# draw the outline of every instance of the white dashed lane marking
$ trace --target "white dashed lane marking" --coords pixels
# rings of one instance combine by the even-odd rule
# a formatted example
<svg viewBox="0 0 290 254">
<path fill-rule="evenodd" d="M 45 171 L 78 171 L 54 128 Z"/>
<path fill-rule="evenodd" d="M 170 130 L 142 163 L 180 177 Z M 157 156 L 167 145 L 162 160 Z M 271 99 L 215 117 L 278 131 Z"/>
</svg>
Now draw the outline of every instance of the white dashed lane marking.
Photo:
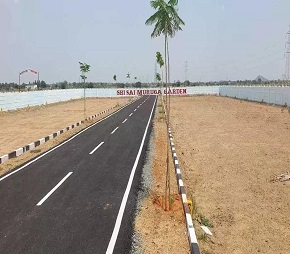
<svg viewBox="0 0 290 254">
<path fill-rule="evenodd" d="M 60 187 L 60 185 L 74 172 L 69 172 L 54 188 L 42 199 L 37 203 L 37 206 L 41 206 L 56 190 L 56 189 Z"/>
<path fill-rule="evenodd" d="M 114 132 L 120 127 L 117 127 L 110 133 L 112 134 L 116 133 Z"/>
<path fill-rule="evenodd" d="M 128 120 L 126 118 L 122 123 L 124 123 Z"/>
<path fill-rule="evenodd" d="M 91 155 L 99 148 L 105 143 L 103 142 L 100 143 L 100 144 L 89 153 Z"/>
</svg>

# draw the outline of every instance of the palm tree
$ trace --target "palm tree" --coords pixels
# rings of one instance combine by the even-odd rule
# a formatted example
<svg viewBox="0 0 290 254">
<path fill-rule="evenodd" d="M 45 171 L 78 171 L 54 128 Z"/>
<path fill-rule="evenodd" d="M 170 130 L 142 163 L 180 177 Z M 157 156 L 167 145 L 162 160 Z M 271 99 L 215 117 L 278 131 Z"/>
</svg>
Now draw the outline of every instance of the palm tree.
<svg viewBox="0 0 290 254">
<path fill-rule="evenodd" d="M 170 112 L 170 108 L 168 104 L 167 98 L 168 90 L 168 83 L 170 82 L 169 59 L 169 54 L 168 37 L 174 38 L 176 31 L 182 30 L 181 25 L 185 24 L 183 20 L 179 17 L 177 8 L 178 0 L 170 0 L 166 3 L 165 0 L 150 0 L 151 7 L 157 11 L 150 17 L 146 20 L 145 25 L 155 25 L 151 37 L 155 38 L 163 34 L 165 39 L 164 43 L 165 59 L 165 70 L 166 92 L 166 102 L 167 120 L 167 124 L 169 127 Z M 171 206 L 170 197 L 170 180 L 169 157 L 169 142 L 167 138 L 167 170 L 166 175 L 165 198 L 165 211 L 168 207 L 167 205 L 169 202 L 169 210 Z M 170 98 L 169 103 L 170 105 Z"/>
<path fill-rule="evenodd" d="M 146 20 L 145 25 L 151 25 L 155 24 L 154 30 L 151 35 L 152 38 L 155 38 L 163 34 L 165 39 L 165 49 L 164 47 L 165 53 L 165 70 L 166 90 L 168 87 L 169 77 L 169 56 L 168 37 L 174 38 L 176 31 L 182 30 L 181 25 L 185 25 L 184 21 L 179 17 L 177 8 L 178 0 L 170 0 L 166 3 L 165 0 L 152 0 L 150 3 L 152 8 L 157 11 L 150 17 Z"/>
</svg>

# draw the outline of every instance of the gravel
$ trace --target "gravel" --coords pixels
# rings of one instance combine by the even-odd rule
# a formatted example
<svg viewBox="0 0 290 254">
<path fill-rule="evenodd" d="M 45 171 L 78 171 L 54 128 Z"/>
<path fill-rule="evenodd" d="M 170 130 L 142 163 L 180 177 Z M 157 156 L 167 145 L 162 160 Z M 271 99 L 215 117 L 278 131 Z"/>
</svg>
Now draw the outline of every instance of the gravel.
<svg viewBox="0 0 290 254">
<path fill-rule="evenodd" d="M 154 156 L 154 128 L 152 128 L 152 131 L 149 139 L 148 148 L 146 153 L 146 157 L 144 165 L 142 171 L 140 188 L 138 193 L 137 202 L 136 212 L 135 217 L 137 217 L 142 208 L 143 200 L 149 195 L 153 179 L 152 172 L 152 167 Z M 141 236 L 138 231 L 134 230 L 132 238 L 132 244 L 130 254 L 144 254 L 144 250 Z"/>
</svg>

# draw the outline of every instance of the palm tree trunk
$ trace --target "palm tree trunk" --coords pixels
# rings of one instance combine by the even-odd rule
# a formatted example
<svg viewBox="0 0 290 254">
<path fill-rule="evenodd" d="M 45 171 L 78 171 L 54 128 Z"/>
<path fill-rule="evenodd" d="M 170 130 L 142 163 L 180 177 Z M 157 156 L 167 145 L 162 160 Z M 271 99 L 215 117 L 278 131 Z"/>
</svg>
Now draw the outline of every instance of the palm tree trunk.
<svg viewBox="0 0 290 254">
<path fill-rule="evenodd" d="M 84 81 L 84 122 L 86 118 L 86 100 L 85 87 L 85 78 Z"/>
<path fill-rule="evenodd" d="M 167 137 L 168 143 L 167 148 L 168 166 L 168 184 L 169 202 L 169 210 L 171 210 L 171 207 L 172 205 L 170 201 L 171 194 L 170 185 L 170 175 L 169 158 L 169 151 L 170 147 L 169 144 L 169 140 Z M 169 47 L 168 43 L 169 43 L 167 38 L 167 61 L 168 61 L 167 65 L 168 71 L 167 70 L 168 78 L 168 83 L 169 91 L 170 91 L 170 68 Z M 171 96 L 170 92 L 169 93 L 168 110 L 167 114 L 168 120 L 168 127 L 170 127 L 170 100 Z"/>
<path fill-rule="evenodd" d="M 165 53 L 165 78 L 166 88 L 165 92 L 166 102 L 166 108 L 165 110 L 167 115 L 167 108 L 168 104 L 167 97 L 168 83 L 167 66 L 167 33 L 165 33 L 165 49 L 164 47 Z M 168 150 L 167 152 L 166 164 L 167 166 L 166 175 L 164 199 L 164 209 L 167 210 L 168 210 L 168 161 Z M 167 140 L 167 151 L 168 149 L 168 137 Z M 167 125 L 167 118 L 166 120 L 166 127 Z M 167 129 L 166 132 L 167 134 Z M 166 136 L 167 138 L 167 135 Z"/>
<path fill-rule="evenodd" d="M 168 210 L 168 204 L 170 208 L 170 176 L 169 157 L 169 139 L 168 137 L 166 138 L 167 142 L 167 146 L 166 151 L 167 149 L 166 164 L 167 168 L 166 169 L 166 174 L 165 193 L 165 204 L 164 209 L 167 210 Z M 168 52 L 167 46 L 168 48 L 168 37 L 166 32 L 165 37 L 165 72 L 166 90 L 166 113 L 168 118 L 168 58 L 167 54 Z M 166 131 L 166 135 L 167 137 L 168 125 L 168 119 L 166 119 L 166 125 L 167 129 Z"/>
<path fill-rule="evenodd" d="M 167 34 L 165 34 L 165 78 L 166 92 L 165 96 L 166 94 L 166 111 L 167 109 L 167 97 L 168 81 L 168 77 L 167 70 L 168 72 L 167 65 Z"/>
</svg>

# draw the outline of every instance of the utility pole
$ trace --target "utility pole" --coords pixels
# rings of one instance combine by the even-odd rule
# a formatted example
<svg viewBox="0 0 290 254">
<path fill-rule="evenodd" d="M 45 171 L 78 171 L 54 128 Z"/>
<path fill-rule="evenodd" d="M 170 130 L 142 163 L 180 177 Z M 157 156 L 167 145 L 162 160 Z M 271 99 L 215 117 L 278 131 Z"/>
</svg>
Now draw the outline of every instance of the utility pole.
<svg viewBox="0 0 290 254">
<path fill-rule="evenodd" d="M 154 76 L 154 85 L 158 84 L 157 83 L 156 75 L 157 71 L 157 62 L 155 62 Z"/>
<path fill-rule="evenodd" d="M 287 40 L 285 46 L 286 50 L 285 55 L 284 54 L 286 60 L 285 67 L 285 78 L 288 85 L 289 85 L 290 75 L 290 27 L 289 25 L 289 29 L 287 33 L 286 34 L 286 38 Z"/>
<path fill-rule="evenodd" d="M 185 61 L 185 66 L 184 64 L 185 72 L 185 77 L 184 81 L 188 80 L 187 79 L 188 67 L 188 61 Z"/>
</svg>

